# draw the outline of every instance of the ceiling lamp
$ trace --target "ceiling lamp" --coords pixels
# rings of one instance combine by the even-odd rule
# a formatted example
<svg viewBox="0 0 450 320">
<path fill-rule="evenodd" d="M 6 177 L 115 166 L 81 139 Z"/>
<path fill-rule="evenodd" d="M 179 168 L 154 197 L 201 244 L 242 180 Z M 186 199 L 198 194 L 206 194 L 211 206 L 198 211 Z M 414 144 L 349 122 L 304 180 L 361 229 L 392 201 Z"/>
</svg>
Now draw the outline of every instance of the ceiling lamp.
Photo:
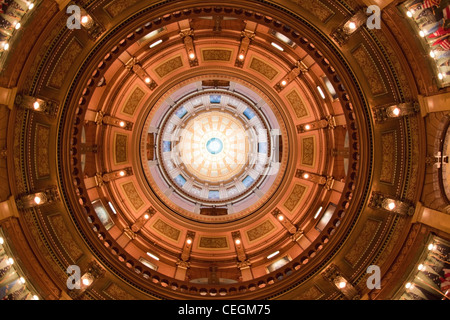
<svg viewBox="0 0 450 320">
<path fill-rule="evenodd" d="M 319 93 L 323 100 L 324 99 L 325 101 L 326 97 L 325 94 L 320 86 L 317 86 L 317 89 Z"/>
<path fill-rule="evenodd" d="M 274 42 L 272 42 L 271 45 L 277 49 L 281 51 L 285 51 L 284 50 L 281 46 Z"/>
<path fill-rule="evenodd" d="M 321 208 L 320 206 L 314 217 L 314 220 L 315 218 L 316 220 L 322 211 L 323 209 L 322 205 Z"/>
<path fill-rule="evenodd" d="M 34 202 L 38 205 L 41 203 L 42 199 L 38 196 L 37 195 L 34 199 Z"/>
<path fill-rule="evenodd" d="M 159 257 L 158 257 L 155 255 L 149 252 L 147 252 L 147 255 L 154 259 L 158 261 L 160 260 Z"/>
<path fill-rule="evenodd" d="M 196 59 L 195 58 L 195 53 L 194 52 L 190 52 L 189 54 L 189 58 L 192 60 Z"/>
<path fill-rule="evenodd" d="M 342 289 L 346 287 L 346 282 L 345 281 L 340 281 L 342 282 L 339 282 L 338 286 L 341 290 Z"/>
<path fill-rule="evenodd" d="M 162 43 L 163 41 L 164 40 L 160 39 L 159 40 L 155 42 L 150 45 L 150 48 L 152 48 Z"/>
<path fill-rule="evenodd" d="M 281 252 L 279 251 L 277 251 L 273 253 L 268 256 L 267 255 L 267 259 L 270 259 L 276 256 Z"/>
<path fill-rule="evenodd" d="M 4 240 L 1 236 L 0 238 L 0 245 L 3 245 L 4 244 Z"/>
<path fill-rule="evenodd" d="M 235 242 L 236 245 L 240 245 L 241 244 L 241 240 L 240 239 L 236 239 Z"/>
</svg>

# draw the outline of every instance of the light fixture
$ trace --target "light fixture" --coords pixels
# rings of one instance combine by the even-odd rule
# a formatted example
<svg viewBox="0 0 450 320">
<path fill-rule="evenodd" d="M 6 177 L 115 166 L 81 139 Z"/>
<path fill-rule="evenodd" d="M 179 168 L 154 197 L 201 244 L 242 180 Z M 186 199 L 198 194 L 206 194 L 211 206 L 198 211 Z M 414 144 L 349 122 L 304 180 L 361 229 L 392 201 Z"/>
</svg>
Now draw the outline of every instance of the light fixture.
<svg viewBox="0 0 450 320">
<path fill-rule="evenodd" d="M 119 174 L 121 177 L 125 176 L 125 170 L 124 172 L 123 170 L 119 172 Z"/>
<path fill-rule="evenodd" d="M 412 18 L 413 17 L 413 13 L 412 12 L 408 10 L 407 13 L 406 13 L 409 18 Z"/>
<path fill-rule="evenodd" d="M 326 99 L 326 97 L 321 87 L 319 86 L 317 86 L 317 89 L 319 93 L 322 98 L 322 99 Z"/>
<path fill-rule="evenodd" d="M 154 259 L 158 261 L 160 260 L 159 257 L 158 257 L 155 255 L 149 252 L 147 252 L 147 255 Z"/>
<path fill-rule="evenodd" d="M 282 47 L 276 43 L 274 42 L 272 42 L 271 45 L 277 49 L 281 51 L 284 51 L 283 47 Z"/>
<path fill-rule="evenodd" d="M 400 115 L 400 111 L 402 111 L 398 108 L 396 108 L 393 110 L 393 114 L 396 116 L 399 116 Z"/>
<path fill-rule="evenodd" d="M 38 205 L 41 203 L 42 199 L 38 196 L 37 195 L 34 199 L 34 202 Z"/>
<path fill-rule="evenodd" d="M 439 80 L 443 80 L 444 76 L 442 73 L 439 73 L 438 76 Z"/>
<path fill-rule="evenodd" d="M 8 258 L 7 262 L 9 266 L 10 265 L 13 265 L 14 263 L 14 259 L 12 258 Z"/>
<path fill-rule="evenodd" d="M 145 214 L 144 217 L 147 221 L 150 217 L 148 214 Z"/>
<path fill-rule="evenodd" d="M 238 60 L 244 60 L 245 56 L 243 53 L 241 53 L 238 58 L 240 59 Z"/>
<path fill-rule="evenodd" d="M 285 220 L 284 219 L 284 216 L 281 214 L 278 215 L 278 220 L 281 221 Z"/>
<path fill-rule="evenodd" d="M 277 251 L 273 253 L 268 256 L 267 255 L 267 259 L 270 259 L 274 257 L 280 253 L 280 251 Z"/>
<path fill-rule="evenodd" d="M 346 282 L 345 281 L 340 281 L 342 282 L 339 282 L 338 286 L 341 290 L 342 289 L 346 287 Z"/>
<path fill-rule="evenodd" d="M 160 39 L 150 45 L 149 47 L 152 48 L 162 43 L 163 41 L 164 40 Z"/>
<path fill-rule="evenodd" d="M 28 7 L 29 10 L 32 10 L 34 7 L 34 3 L 30 3 Z"/>
<path fill-rule="evenodd" d="M 285 80 L 284 79 L 281 83 L 282 86 L 286 86 L 287 85 L 287 81 Z"/>
<path fill-rule="evenodd" d="M 406 289 L 410 289 L 411 288 L 412 290 L 413 285 L 409 282 L 407 283 L 406 283 L 405 287 Z"/>
<path fill-rule="evenodd" d="M 397 207 L 396 206 L 394 202 L 390 202 L 388 205 L 388 209 L 392 211 L 393 210 Z"/>
<path fill-rule="evenodd" d="M 421 30 L 419 33 L 420 37 L 423 37 L 421 38 L 425 37 L 425 32 Z"/>
<path fill-rule="evenodd" d="M 9 50 L 9 44 L 8 43 L 4 43 L 3 48 L 6 52 L 7 51 Z"/>
<path fill-rule="evenodd" d="M 20 279 L 19 279 L 22 284 L 25 284 L 26 282 L 25 278 L 24 277 L 20 277 Z"/>
<path fill-rule="evenodd" d="M 430 51 L 430 56 L 431 58 L 435 58 L 436 56 L 435 52 L 434 51 Z"/>
<path fill-rule="evenodd" d="M 38 110 L 40 106 L 39 102 L 37 100 L 35 103 L 34 101 L 33 108 L 36 110 Z"/>
<path fill-rule="evenodd" d="M 304 130 L 310 130 L 311 128 L 312 127 L 308 124 L 307 125 L 306 124 L 304 128 L 306 129 Z"/>
<path fill-rule="evenodd" d="M 33 300 L 39 300 L 39 297 L 37 295 L 33 295 Z"/>
<path fill-rule="evenodd" d="M 428 250 L 431 251 L 432 250 L 436 250 L 437 246 L 435 244 L 431 243 L 428 245 Z"/>
<path fill-rule="evenodd" d="M 82 282 L 84 286 L 89 286 L 92 282 L 89 278 L 84 278 L 83 277 Z"/>
<path fill-rule="evenodd" d="M 316 220 L 322 211 L 323 209 L 322 205 L 321 208 L 320 206 L 314 217 L 314 220 L 315 218 Z"/>
<path fill-rule="evenodd" d="M 21 28 L 21 23 L 18 22 L 15 26 L 16 31 L 17 30 Z"/>
<path fill-rule="evenodd" d="M 189 54 L 189 58 L 192 60 L 196 59 L 195 58 L 195 53 L 191 52 Z"/>
<path fill-rule="evenodd" d="M 304 173 L 303 176 L 304 179 L 309 179 L 309 177 L 310 177 L 308 173 Z"/>
<path fill-rule="evenodd" d="M 124 126 L 125 128 L 126 123 L 123 121 L 122 120 L 119 124 L 119 126 L 123 128 Z"/>
<path fill-rule="evenodd" d="M 236 245 L 240 245 L 241 244 L 241 240 L 240 239 L 236 239 L 235 242 Z"/>
<path fill-rule="evenodd" d="M 110 202 L 108 202 L 109 207 L 110 207 L 114 214 L 117 214 L 117 212 L 112 203 Z"/>
<path fill-rule="evenodd" d="M 186 242 L 188 245 L 192 244 L 192 239 L 188 238 L 186 241 Z"/>
<path fill-rule="evenodd" d="M 144 79 L 145 83 L 150 84 L 151 82 L 151 78 L 149 77 L 147 77 Z"/>
<path fill-rule="evenodd" d="M 425 269 L 423 268 L 425 268 L 423 264 L 421 264 L 418 266 L 418 270 L 421 271 Z"/>
<path fill-rule="evenodd" d="M 82 16 L 81 21 L 82 24 L 84 24 L 88 23 L 89 19 L 88 16 L 84 15 L 86 16 Z"/>
<path fill-rule="evenodd" d="M 349 29 L 351 30 L 355 30 L 356 28 L 356 23 L 354 22 L 350 22 L 349 25 Z"/>
<path fill-rule="evenodd" d="M 4 244 L 4 240 L 1 236 L 0 238 L 0 245 L 3 245 Z"/>
</svg>

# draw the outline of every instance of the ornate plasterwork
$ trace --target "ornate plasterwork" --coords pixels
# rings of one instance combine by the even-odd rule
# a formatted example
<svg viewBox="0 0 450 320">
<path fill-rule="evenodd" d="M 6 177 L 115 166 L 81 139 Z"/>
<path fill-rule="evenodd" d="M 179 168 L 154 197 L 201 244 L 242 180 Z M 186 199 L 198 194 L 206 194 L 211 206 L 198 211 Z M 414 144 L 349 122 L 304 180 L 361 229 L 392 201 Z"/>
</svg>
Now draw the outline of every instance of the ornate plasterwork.
<svg viewBox="0 0 450 320">
<path fill-rule="evenodd" d="M 305 193 L 307 187 L 299 184 L 296 184 L 293 189 L 289 197 L 284 204 L 285 208 L 292 212 L 296 207 Z"/>
<path fill-rule="evenodd" d="M 254 228 L 249 230 L 246 232 L 249 240 L 251 242 L 255 241 L 267 235 L 276 229 L 274 225 L 271 221 L 272 220 L 267 220 Z"/>
</svg>

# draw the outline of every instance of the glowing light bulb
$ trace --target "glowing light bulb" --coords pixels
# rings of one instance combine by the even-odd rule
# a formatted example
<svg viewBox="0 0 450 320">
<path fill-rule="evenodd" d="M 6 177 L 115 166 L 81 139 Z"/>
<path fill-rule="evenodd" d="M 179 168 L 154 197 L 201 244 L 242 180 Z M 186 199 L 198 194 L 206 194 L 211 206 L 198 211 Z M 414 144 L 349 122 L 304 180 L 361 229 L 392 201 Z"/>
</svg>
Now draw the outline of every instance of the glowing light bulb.
<svg viewBox="0 0 450 320">
<path fill-rule="evenodd" d="M 282 86 L 286 86 L 287 85 L 287 81 L 285 80 L 284 79 L 281 83 Z"/>
<path fill-rule="evenodd" d="M 433 51 L 430 52 L 430 57 L 433 58 L 437 57 L 436 56 L 435 52 Z"/>
<path fill-rule="evenodd" d="M 146 77 L 144 81 L 146 82 L 144 83 L 150 84 L 151 80 L 151 78 L 150 77 Z"/>
<path fill-rule="evenodd" d="M 349 24 L 349 28 L 352 30 L 355 30 L 356 28 L 356 24 L 354 22 L 350 22 Z"/>
<path fill-rule="evenodd" d="M 34 3 L 30 3 L 28 7 L 29 10 L 32 10 L 34 7 Z"/>
<path fill-rule="evenodd" d="M 35 110 L 39 109 L 40 105 L 38 101 L 36 101 L 35 103 L 34 101 L 33 107 Z"/>
<path fill-rule="evenodd" d="M 430 250 L 430 251 L 434 249 L 434 246 L 431 242 L 428 246 L 428 250 Z"/>
<path fill-rule="evenodd" d="M 36 295 L 34 295 L 33 298 L 33 300 L 39 300 L 39 297 Z"/>
<path fill-rule="evenodd" d="M 25 284 L 26 281 L 24 277 L 20 277 L 20 282 L 23 284 Z"/>
<path fill-rule="evenodd" d="M 189 57 L 191 60 L 195 59 L 195 53 L 191 52 L 189 55 Z"/>
<path fill-rule="evenodd" d="M 188 240 L 186 241 L 189 246 L 192 242 L 192 239 L 188 238 L 190 239 L 186 239 Z"/>
<path fill-rule="evenodd" d="M 125 128 L 126 123 L 123 121 L 122 120 L 119 124 L 119 126 L 123 128 L 124 126 Z"/>
<path fill-rule="evenodd" d="M 304 173 L 303 176 L 304 179 L 309 179 L 309 177 L 310 177 L 308 173 Z"/>
<path fill-rule="evenodd" d="M 0 245 L 3 245 L 4 244 L 4 240 L 1 236 L 0 238 Z"/>
<path fill-rule="evenodd" d="M 279 221 L 283 221 L 284 220 L 284 216 L 280 214 L 279 216 L 278 214 L 278 219 Z"/>
<path fill-rule="evenodd" d="M 420 37 L 423 37 L 421 38 L 425 37 L 425 32 L 424 31 L 420 31 L 419 33 Z"/>
<path fill-rule="evenodd" d="M 21 28 L 21 23 L 17 23 L 15 26 L 16 31 L 17 30 Z"/>
<path fill-rule="evenodd" d="M 440 80 L 443 80 L 444 76 L 441 72 L 440 74 L 439 72 L 438 77 Z"/>
<path fill-rule="evenodd" d="M 238 58 L 240 59 L 238 60 L 244 60 L 245 56 L 244 54 L 240 54 Z"/>
<path fill-rule="evenodd" d="M 338 286 L 339 286 L 340 289 L 342 289 L 346 287 L 346 282 L 345 281 L 341 281 Z"/>
<path fill-rule="evenodd" d="M 42 199 L 38 196 L 37 195 L 34 199 L 34 202 L 38 205 L 41 203 Z"/>
<path fill-rule="evenodd" d="M 12 258 L 8 258 L 7 262 L 9 265 L 13 265 L 14 263 L 14 259 Z"/>
<path fill-rule="evenodd" d="M 412 286 L 413 285 L 409 282 L 407 283 L 406 283 L 405 287 L 406 289 L 410 289 Z"/>
<path fill-rule="evenodd" d="M 88 16 L 83 16 L 81 19 L 81 23 L 86 24 L 89 20 Z"/>
<path fill-rule="evenodd" d="M 409 18 L 412 18 L 413 17 L 413 13 L 412 12 L 408 10 L 407 13 L 406 13 Z"/>
<path fill-rule="evenodd" d="M 311 128 L 311 126 L 309 124 L 304 127 L 306 131 L 307 130 L 310 130 Z"/>
<path fill-rule="evenodd" d="M 390 210 L 394 210 L 396 206 L 394 202 L 392 202 L 388 204 L 389 211 Z"/>
<path fill-rule="evenodd" d="M 150 217 L 148 214 L 145 214 L 144 217 L 147 221 Z"/>
<path fill-rule="evenodd" d="M 425 268 L 423 264 L 421 264 L 418 266 L 418 270 L 421 271 Z"/>
<path fill-rule="evenodd" d="M 6 43 L 3 45 L 3 49 L 6 51 L 8 51 L 10 46 L 8 45 L 10 44 Z"/>
<path fill-rule="evenodd" d="M 121 177 L 125 176 L 125 171 L 120 171 L 119 174 Z"/>
<path fill-rule="evenodd" d="M 241 244 L 241 240 L 240 239 L 236 239 L 235 242 L 236 246 L 237 245 Z"/>
<path fill-rule="evenodd" d="M 393 113 L 395 116 L 399 116 L 400 114 L 400 109 L 399 108 L 395 108 L 393 111 Z"/>
<path fill-rule="evenodd" d="M 85 277 L 82 281 L 83 285 L 88 286 L 92 283 L 91 282 L 90 279 L 86 278 Z"/>
</svg>

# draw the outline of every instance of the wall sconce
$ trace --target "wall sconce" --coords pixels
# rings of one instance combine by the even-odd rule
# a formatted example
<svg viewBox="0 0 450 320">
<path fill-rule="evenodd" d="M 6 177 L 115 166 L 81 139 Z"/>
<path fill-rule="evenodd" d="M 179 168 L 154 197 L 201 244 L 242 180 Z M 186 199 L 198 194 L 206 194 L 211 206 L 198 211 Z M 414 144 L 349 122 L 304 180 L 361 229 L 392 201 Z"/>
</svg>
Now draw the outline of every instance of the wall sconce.
<svg viewBox="0 0 450 320">
<path fill-rule="evenodd" d="M 369 202 L 369 206 L 376 209 L 380 209 L 389 212 L 395 213 L 400 215 L 404 215 L 411 216 L 415 213 L 415 207 L 411 204 L 382 194 L 377 192 L 373 192 L 371 198 Z"/>
<path fill-rule="evenodd" d="M 416 102 L 406 102 L 392 105 L 384 106 L 379 106 L 374 109 L 374 115 L 376 122 L 381 123 L 389 120 L 398 119 L 407 116 L 413 115 L 420 112 L 420 105 Z"/>
<path fill-rule="evenodd" d="M 105 30 L 105 28 L 91 15 L 83 8 L 81 6 L 80 10 L 81 18 L 80 22 L 83 29 L 87 31 L 88 35 L 94 40 L 96 40 Z"/>
<path fill-rule="evenodd" d="M 116 127 L 121 128 L 128 131 L 131 131 L 133 127 L 133 123 L 131 122 L 107 115 L 104 114 L 104 112 L 100 111 L 96 114 L 94 122 L 98 125 L 107 125 Z"/>
<path fill-rule="evenodd" d="M 325 270 L 322 275 L 326 280 L 334 284 L 334 285 L 347 299 L 352 300 L 360 300 L 360 295 L 353 285 L 348 281 L 340 271 L 336 265 L 333 264 Z"/>
<path fill-rule="evenodd" d="M 24 109 L 31 110 L 35 112 L 45 114 L 49 116 L 55 117 L 58 111 L 58 105 L 54 102 L 49 100 L 45 100 L 38 98 L 26 95 L 17 95 L 15 99 L 15 103 L 17 107 L 20 107 Z"/>
<path fill-rule="evenodd" d="M 52 188 L 44 191 L 24 195 L 16 199 L 16 204 L 18 209 L 23 209 L 21 210 L 33 208 L 49 204 L 60 200 L 58 192 L 56 188 Z"/>
<path fill-rule="evenodd" d="M 117 170 L 112 172 L 106 173 L 97 173 L 95 177 L 94 176 L 97 185 L 101 187 L 102 186 L 106 183 L 109 182 L 122 178 L 134 175 L 131 167 L 128 167 L 121 170 Z"/>
<path fill-rule="evenodd" d="M 245 30 L 241 32 L 241 41 L 240 45 L 239 50 L 238 49 L 239 54 L 235 62 L 235 66 L 238 67 L 242 68 L 244 64 L 245 59 L 247 55 L 251 41 L 255 38 L 255 33 L 249 30 Z"/>
</svg>

